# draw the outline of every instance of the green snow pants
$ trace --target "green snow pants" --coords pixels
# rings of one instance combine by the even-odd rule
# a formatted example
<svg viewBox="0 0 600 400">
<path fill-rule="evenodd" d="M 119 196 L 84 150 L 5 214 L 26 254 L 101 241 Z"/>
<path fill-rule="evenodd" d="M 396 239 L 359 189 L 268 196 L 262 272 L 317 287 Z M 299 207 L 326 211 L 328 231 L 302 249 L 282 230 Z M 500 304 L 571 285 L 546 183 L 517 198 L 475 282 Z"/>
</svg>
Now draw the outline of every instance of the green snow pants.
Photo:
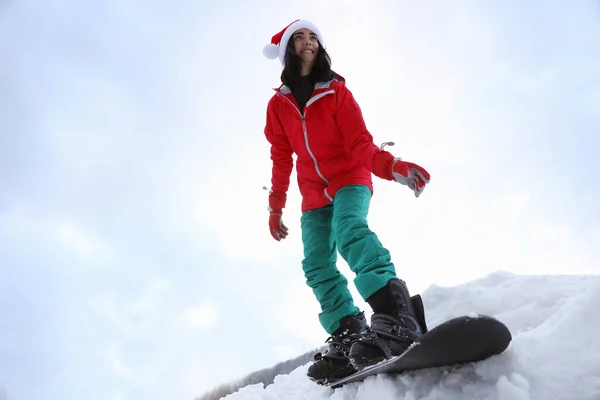
<svg viewBox="0 0 600 400">
<path fill-rule="evenodd" d="M 302 265 L 307 285 L 311 287 L 321 307 L 319 318 L 321 324 L 329 335 L 339 328 L 339 320 L 346 316 L 356 314 L 359 310 L 355 305 L 348 287 L 348 281 L 336 266 L 338 248 L 340 254 L 348 264 L 352 272 L 356 274 L 354 282 L 361 297 L 365 300 L 386 284 L 389 279 L 396 276 L 389 252 L 381 243 L 374 232 L 370 230 L 366 221 L 371 198 L 371 191 L 366 185 L 349 185 L 338 190 L 332 203 L 324 207 L 304 212 L 301 217 L 301 225 L 304 254 Z"/>
</svg>

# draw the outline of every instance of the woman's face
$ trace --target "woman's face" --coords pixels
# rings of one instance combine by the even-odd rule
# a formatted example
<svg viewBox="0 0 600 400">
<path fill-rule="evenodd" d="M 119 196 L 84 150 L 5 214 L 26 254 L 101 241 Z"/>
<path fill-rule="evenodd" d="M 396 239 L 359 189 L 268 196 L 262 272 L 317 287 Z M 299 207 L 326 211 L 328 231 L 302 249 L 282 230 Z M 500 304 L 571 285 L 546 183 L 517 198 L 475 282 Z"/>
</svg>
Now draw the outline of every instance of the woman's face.
<svg viewBox="0 0 600 400">
<path fill-rule="evenodd" d="M 316 59 L 318 49 L 319 45 L 318 43 L 317 36 L 311 31 L 305 28 L 301 28 L 295 32 L 292 37 L 295 51 L 304 63 L 312 67 Z"/>
</svg>

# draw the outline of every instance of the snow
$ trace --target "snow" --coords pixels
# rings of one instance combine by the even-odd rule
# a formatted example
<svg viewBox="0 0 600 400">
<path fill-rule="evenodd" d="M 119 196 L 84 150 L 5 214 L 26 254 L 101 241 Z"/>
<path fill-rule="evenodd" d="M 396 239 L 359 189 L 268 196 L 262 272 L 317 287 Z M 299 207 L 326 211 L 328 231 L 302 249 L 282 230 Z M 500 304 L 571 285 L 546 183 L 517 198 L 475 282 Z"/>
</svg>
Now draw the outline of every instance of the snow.
<svg viewBox="0 0 600 400">
<path fill-rule="evenodd" d="M 288 375 L 279 375 L 272 384 L 265 387 L 261 384 L 247 386 L 223 398 L 227 400 L 324 400 L 432 400 L 436 399 L 453 400 L 479 399 L 504 400 L 596 400 L 600 399 L 600 276 L 558 275 L 541 275 L 527 276 L 498 272 L 480 279 L 453 287 L 430 286 L 422 295 L 425 304 L 427 322 L 430 329 L 453 316 L 485 314 L 495 317 L 506 323 L 513 335 L 513 341 L 504 353 L 478 363 L 416 371 L 399 375 L 383 375 L 373 376 L 360 383 L 353 383 L 337 389 L 324 388 L 310 381 L 305 375 L 309 364 L 301 366 Z"/>
</svg>

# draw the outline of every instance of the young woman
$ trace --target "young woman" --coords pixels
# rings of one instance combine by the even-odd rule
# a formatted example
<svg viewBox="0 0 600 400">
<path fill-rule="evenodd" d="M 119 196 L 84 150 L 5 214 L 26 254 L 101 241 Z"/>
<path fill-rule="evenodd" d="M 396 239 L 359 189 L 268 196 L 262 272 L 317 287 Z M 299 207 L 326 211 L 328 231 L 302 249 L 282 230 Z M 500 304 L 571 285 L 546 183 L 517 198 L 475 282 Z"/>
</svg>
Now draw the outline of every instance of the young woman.
<svg viewBox="0 0 600 400">
<path fill-rule="evenodd" d="M 302 201 L 301 231 L 304 250 L 302 265 L 307 284 L 312 290 L 321 307 L 320 324 L 330 336 L 328 351 L 315 355 L 315 362 L 308 368 L 308 376 L 319 384 L 346 376 L 368 365 L 403 352 L 425 329 L 420 297 L 411 298 L 404 282 L 398 278 L 389 253 L 369 227 L 366 219 L 373 190 L 372 175 L 408 186 L 418 198 L 430 178 L 428 172 L 416 164 L 403 161 L 375 145 L 363 119 L 360 108 L 340 75 L 332 71 L 330 59 L 325 49 L 323 36 L 314 24 L 305 20 L 296 20 L 272 37 L 271 43 L 264 47 L 264 55 L 272 59 L 278 58 L 282 64 L 281 85 L 267 104 L 265 135 L 271 146 L 272 172 L 272 185 L 269 197 L 269 227 L 271 235 L 278 241 L 287 237 L 289 229 L 281 222 L 293 165 L 293 153 L 297 156 L 296 170 Z M 338 250 L 356 276 L 354 280 L 357 290 L 373 311 L 369 329 L 363 312 L 355 306 L 345 278 L 336 267 Z"/>
</svg>

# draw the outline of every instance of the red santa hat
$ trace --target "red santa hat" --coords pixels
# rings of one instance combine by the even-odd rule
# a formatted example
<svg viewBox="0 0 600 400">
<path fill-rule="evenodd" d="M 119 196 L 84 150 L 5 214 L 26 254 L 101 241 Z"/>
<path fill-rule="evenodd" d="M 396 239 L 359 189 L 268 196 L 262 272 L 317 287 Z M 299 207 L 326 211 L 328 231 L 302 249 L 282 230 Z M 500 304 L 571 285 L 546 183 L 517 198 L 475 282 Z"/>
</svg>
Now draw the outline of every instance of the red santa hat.
<svg viewBox="0 0 600 400">
<path fill-rule="evenodd" d="M 284 29 L 273 36 L 270 43 L 263 48 L 263 53 L 267 58 L 272 59 L 278 58 L 283 66 L 286 50 L 289 40 L 293 34 L 295 32 L 300 29 L 305 28 L 313 32 L 317 37 L 321 46 L 325 48 L 324 38 L 318 28 L 311 22 L 306 20 L 297 19 L 284 28 Z"/>
</svg>

